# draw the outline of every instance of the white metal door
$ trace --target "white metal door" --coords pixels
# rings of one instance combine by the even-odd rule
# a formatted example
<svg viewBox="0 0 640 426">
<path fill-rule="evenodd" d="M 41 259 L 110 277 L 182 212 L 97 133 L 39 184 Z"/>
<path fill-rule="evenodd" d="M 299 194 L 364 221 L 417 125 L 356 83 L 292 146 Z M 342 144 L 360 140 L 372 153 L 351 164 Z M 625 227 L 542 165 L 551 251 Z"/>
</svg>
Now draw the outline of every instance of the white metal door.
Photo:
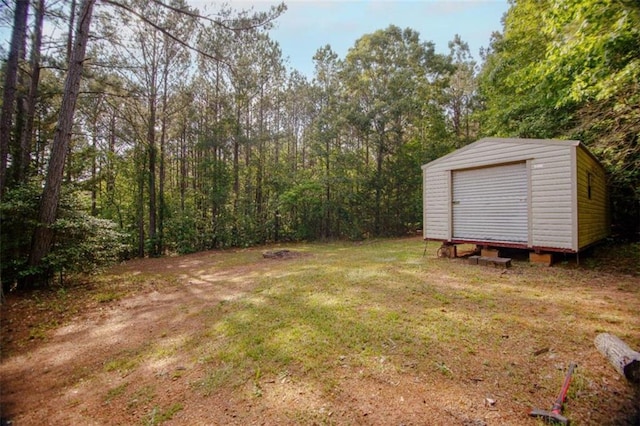
<svg viewBox="0 0 640 426">
<path fill-rule="evenodd" d="M 526 163 L 518 163 L 478 169 L 456 171 L 452 172 L 453 198 L 453 238 L 462 239 L 478 241 L 497 241 L 526 243 L 528 239 L 528 183 Z"/>
</svg>

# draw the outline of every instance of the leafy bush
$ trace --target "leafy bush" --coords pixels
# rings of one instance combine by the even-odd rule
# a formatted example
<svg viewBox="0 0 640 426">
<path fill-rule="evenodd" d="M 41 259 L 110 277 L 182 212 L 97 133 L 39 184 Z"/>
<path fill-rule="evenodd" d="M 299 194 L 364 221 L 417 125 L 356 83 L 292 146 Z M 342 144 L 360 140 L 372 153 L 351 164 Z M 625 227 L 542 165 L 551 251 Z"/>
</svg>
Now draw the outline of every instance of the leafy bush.
<svg viewBox="0 0 640 426">
<path fill-rule="evenodd" d="M 65 212 L 65 216 L 57 219 L 53 226 L 56 235 L 54 245 L 51 252 L 45 259 L 45 263 L 54 271 L 66 271 L 87 273 L 92 272 L 103 266 L 117 262 L 122 254 L 127 248 L 123 242 L 126 236 L 117 230 L 117 225 L 109 220 L 94 217 L 83 211 Z"/>
<path fill-rule="evenodd" d="M 58 218 L 52 226 L 55 231 L 54 242 L 50 253 L 38 268 L 30 268 L 27 263 L 31 246 L 31 238 L 36 227 L 39 202 L 41 189 L 37 183 L 30 183 L 9 189 L 0 205 L 0 218 L 2 229 L 0 235 L 0 256 L 2 279 L 2 286 L 6 288 L 26 276 L 44 271 L 51 275 L 61 272 L 91 272 L 100 267 L 118 260 L 126 248 L 124 241 L 125 235 L 118 231 L 116 224 L 112 221 L 93 217 L 88 212 L 88 203 L 82 192 L 67 190 L 63 193 L 58 212 Z"/>
</svg>

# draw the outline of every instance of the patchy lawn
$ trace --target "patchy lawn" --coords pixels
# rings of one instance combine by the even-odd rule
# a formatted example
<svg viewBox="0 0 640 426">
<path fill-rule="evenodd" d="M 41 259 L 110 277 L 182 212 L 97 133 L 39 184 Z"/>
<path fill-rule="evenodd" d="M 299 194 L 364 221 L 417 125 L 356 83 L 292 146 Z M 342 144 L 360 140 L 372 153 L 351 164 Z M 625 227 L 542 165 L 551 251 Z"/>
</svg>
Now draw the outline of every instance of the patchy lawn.
<svg viewBox="0 0 640 426">
<path fill-rule="evenodd" d="M 80 285 L 23 295 L 10 294 L 2 310 L 2 358 L 0 378 L 2 416 L 18 425 L 65 424 L 199 424 L 534 425 L 542 423 L 527 416 L 532 408 L 550 409 L 560 389 L 569 362 L 578 363 L 563 412 L 576 425 L 632 425 L 640 423 L 640 390 L 626 382 L 594 347 L 593 340 L 601 331 L 615 334 L 636 350 L 640 349 L 640 278 L 638 245 L 598 250 L 578 267 L 574 262 L 562 262 L 548 269 L 517 260 L 509 270 L 467 265 L 464 261 L 436 258 L 437 245 L 430 243 L 423 258 L 424 243 L 419 237 L 358 243 L 302 244 L 231 251 L 214 251 L 185 256 L 130 261 Z M 261 252 L 286 248 L 291 251 L 283 259 L 264 259 Z"/>
</svg>

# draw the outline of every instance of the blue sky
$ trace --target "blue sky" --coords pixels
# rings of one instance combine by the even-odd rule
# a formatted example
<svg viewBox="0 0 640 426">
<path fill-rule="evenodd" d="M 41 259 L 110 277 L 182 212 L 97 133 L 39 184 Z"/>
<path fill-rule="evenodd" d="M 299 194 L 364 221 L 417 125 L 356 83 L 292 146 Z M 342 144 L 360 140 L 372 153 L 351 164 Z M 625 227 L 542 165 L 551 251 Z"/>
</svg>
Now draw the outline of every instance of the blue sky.
<svg viewBox="0 0 640 426">
<path fill-rule="evenodd" d="M 357 39 L 366 34 L 395 25 L 402 28 L 409 27 L 419 32 L 423 41 L 433 41 L 439 53 L 448 53 L 448 42 L 458 33 L 469 45 L 473 55 L 479 62 L 479 48 L 489 46 L 491 33 L 502 29 L 501 18 L 508 8 L 508 0 L 285 0 L 288 9 L 276 22 L 270 36 L 279 43 L 290 68 L 298 70 L 309 77 L 313 76 L 314 68 L 312 57 L 319 48 L 329 43 L 340 58 L 344 58 Z M 228 0 L 231 7 L 238 10 L 253 8 L 257 11 L 267 10 L 279 2 L 270 0 Z M 215 14 L 217 7 L 214 0 L 187 0 L 204 14 Z M 7 44 L 10 28 L 2 27 L 0 31 L 0 39 Z"/>
<path fill-rule="evenodd" d="M 271 31 L 271 37 L 279 42 L 284 56 L 289 58 L 289 66 L 311 77 L 314 70 L 312 58 L 319 47 L 329 44 L 340 58 L 344 58 L 348 50 L 362 35 L 386 28 L 392 24 L 402 28 L 409 27 L 419 32 L 423 41 L 431 41 L 435 43 L 437 52 L 448 53 L 448 43 L 458 33 L 469 45 L 473 56 L 479 61 L 479 49 L 489 45 L 491 33 L 502 29 L 501 18 L 508 8 L 508 0 L 368 0 L 293 0 L 286 2 L 288 9 L 276 22 L 276 28 Z M 232 1 L 231 6 L 240 9 L 251 5 L 257 10 L 266 10 L 270 5 L 276 3 L 263 0 L 252 1 Z"/>
</svg>

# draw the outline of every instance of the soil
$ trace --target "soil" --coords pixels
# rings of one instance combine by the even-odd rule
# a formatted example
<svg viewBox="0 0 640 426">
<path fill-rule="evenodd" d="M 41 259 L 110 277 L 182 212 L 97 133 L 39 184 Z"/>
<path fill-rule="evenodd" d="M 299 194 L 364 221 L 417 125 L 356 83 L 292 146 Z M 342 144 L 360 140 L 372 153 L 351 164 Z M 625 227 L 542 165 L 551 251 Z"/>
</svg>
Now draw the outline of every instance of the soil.
<svg viewBox="0 0 640 426">
<path fill-rule="evenodd" d="M 76 286 L 25 295 L 10 293 L 2 309 L 2 363 L 0 367 L 1 405 L 3 421 L 16 425 L 88 425 L 159 424 L 204 425 L 288 424 L 447 425 L 536 425 L 518 405 L 513 407 L 508 387 L 498 394 L 488 393 L 490 378 L 438 381 L 436 376 L 419 375 L 409 364 L 403 373 L 389 372 L 370 377 L 346 366 L 339 373 L 340 387 L 328 392 L 286 375 L 261 382 L 260 397 L 252 397 L 254 383 L 247 383 L 238 389 L 224 388 L 208 395 L 194 391 L 193 384 L 205 375 L 202 364 L 194 361 L 193 355 L 176 352 L 144 364 L 144 368 L 127 368 L 126 359 L 148 341 L 184 342 L 206 326 L 194 313 L 249 294 L 255 287 L 253 277 L 270 269 L 275 262 L 296 262 L 296 256 L 291 254 L 285 259 L 260 259 L 248 264 L 222 267 L 214 273 L 202 266 L 213 258 L 212 252 L 186 256 L 130 261 L 110 271 L 113 281 L 110 292 L 88 282 Z M 119 276 L 155 274 L 164 271 L 174 273 L 175 281 L 143 281 L 136 290 L 125 293 L 117 282 Z M 609 389 L 613 408 L 619 400 L 629 408 L 628 386 L 608 370 L 604 375 L 607 379 L 598 386 Z M 602 290 L 602 297 L 615 300 L 622 296 L 614 285 L 610 290 Z M 614 418 L 609 424 L 633 424 L 639 417 Z M 546 405 L 540 408 L 549 409 L 557 391 L 545 389 Z M 297 418 L 295 407 L 305 407 L 305 415 Z M 594 413 L 591 418 L 606 419 L 605 413 Z M 545 347 L 537 356 L 547 356 Z"/>
</svg>

